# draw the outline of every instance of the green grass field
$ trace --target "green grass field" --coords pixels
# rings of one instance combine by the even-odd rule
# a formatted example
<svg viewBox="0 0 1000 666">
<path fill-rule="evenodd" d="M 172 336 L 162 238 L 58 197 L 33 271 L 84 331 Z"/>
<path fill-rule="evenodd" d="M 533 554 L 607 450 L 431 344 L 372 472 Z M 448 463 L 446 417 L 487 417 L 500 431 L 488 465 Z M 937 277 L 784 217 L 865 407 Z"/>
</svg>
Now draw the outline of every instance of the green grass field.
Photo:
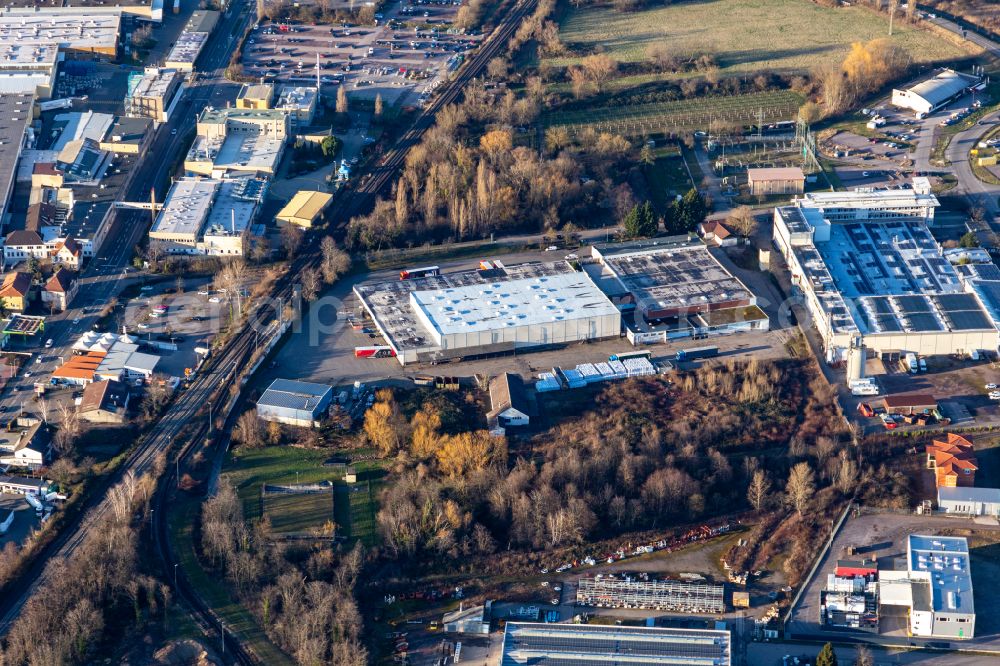
<svg viewBox="0 0 1000 666">
<path fill-rule="evenodd" d="M 650 189 L 650 194 L 654 205 L 661 214 L 665 211 L 668 204 L 676 195 L 682 195 L 693 186 L 679 149 L 675 146 L 657 151 L 655 163 L 644 167 L 643 171 Z"/>
<path fill-rule="evenodd" d="M 244 515 L 250 518 L 261 518 L 261 505 L 271 520 L 273 533 L 280 535 L 308 533 L 311 528 L 321 527 L 330 519 L 336 524 L 337 534 L 348 539 L 361 539 L 367 546 L 377 543 L 377 526 L 375 520 L 382 471 L 378 462 L 363 461 L 354 465 L 359 475 L 359 483 L 349 486 L 343 482 L 341 472 L 322 465 L 331 456 L 330 451 L 279 446 L 240 451 L 235 457 L 231 454 L 223 471 L 236 488 L 244 507 Z M 260 487 L 265 483 L 279 485 L 318 483 L 324 481 L 334 482 L 334 496 L 332 500 L 329 494 L 294 494 L 286 495 L 268 494 L 262 504 Z"/>
<path fill-rule="evenodd" d="M 339 534 L 348 540 L 359 539 L 367 546 L 375 545 L 377 538 L 377 525 L 376 520 L 378 483 L 360 482 L 351 486 L 340 484 L 335 487 L 334 510 Z"/>
<path fill-rule="evenodd" d="M 272 531 L 275 535 L 307 535 L 323 528 L 328 523 L 334 520 L 333 492 L 321 493 L 270 493 L 263 495 L 263 513 L 270 519 Z"/>
<path fill-rule="evenodd" d="M 586 54 L 599 48 L 620 62 L 638 62 L 646 59 L 646 49 L 650 44 L 663 43 L 677 56 L 709 53 L 715 56 L 724 75 L 770 70 L 778 72 L 803 72 L 823 63 L 840 61 L 853 42 L 888 36 L 888 20 L 885 14 L 876 15 L 859 7 L 826 8 L 805 0 L 691 0 L 633 13 L 620 13 L 606 5 L 594 8 L 584 5 L 578 10 L 568 9 L 561 22 L 561 39 L 572 51 Z M 956 46 L 930 33 L 896 23 L 892 40 L 906 49 L 917 62 L 935 62 L 958 58 L 966 54 Z M 577 57 L 561 57 L 546 60 L 552 65 L 563 66 L 577 63 Z"/>
</svg>

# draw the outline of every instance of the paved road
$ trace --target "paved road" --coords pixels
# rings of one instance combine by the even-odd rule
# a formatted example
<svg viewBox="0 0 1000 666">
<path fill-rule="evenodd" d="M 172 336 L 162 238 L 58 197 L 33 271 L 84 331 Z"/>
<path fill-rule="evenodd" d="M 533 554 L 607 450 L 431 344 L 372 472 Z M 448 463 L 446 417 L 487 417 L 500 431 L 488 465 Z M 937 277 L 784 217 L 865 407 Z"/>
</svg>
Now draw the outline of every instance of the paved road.
<svg viewBox="0 0 1000 666">
<path fill-rule="evenodd" d="M 923 650 L 906 651 L 888 650 L 881 648 L 870 648 L 875 666 L 917 665 L 922 666 L 985 666 L 996 663 L 995 658 L 979 655 L 965 655 L 953 652 L 938 652 Z M 746 662 L 741 662 L 749 666 L 781 666 L 784 655 L 815 657 L 821 647 L 819 643 L 814 645 L 794 643 L 770 642 L 768 643 L 750 643 L 746 649 Z M 851 665 L 858 654 L 855 647 L 842 645 L 835 648 L 839 664 Z M 740 663 L 734 659 L 734 665 Z"/>
<path fill-rule="evenodd" d="M 211 100 L 234 98 L 236 87 L 223 79 L 224 69 L 237 38 L 250 18 L 250 5 L 244 0 L 235 2 L 202 59 L 208 73 L 188 93 L 171 121 L 161 126 L 152 141 L 147 158 L 140 162 L 127 194 L 128 198 L 143 199 L 151 187 L 164 183 L 169 169 L 184 148 L 186 130 L 193 128 L 195 114 Z M 69 353 L 68 344 L 90 324 L 103 303 L 120 288 L 134 242 L 145 232 L 149 214 L 126 212 L 116 216 L 107 239 L 84 273 L 76 307 L 53 319 L 55 325 L 45 334 L 55 340 L 51 356 Z M 257 341 L 252 334 L 241 337 L 213 358 L 119 470 L 108 486 L 130 470 L 140 474 L 148 470 L 160 452 L 166 449 L 217 388 L 231 382 L 236 370 L 243 367 Z M 36 555 L 25 574 L 8 588 L 0 601 L 0 635 L 6 634 L 24 604 L 52 573 L 52 560 L 70 556 L 83 541 L 88 531 L 108 511 L 108 504 L 100 495 L 96 495 L 76 523 L 67 525 L 53 542 Z M 57 360 L 33 364 L 42 376 Z M 19 401 L 23 391 L 17 391 L 14 400 Z"/>
<path fill-rule="evenodd" d="M 989 219 L 996 218 L 1000 210 L 1000 186 L 984 183 L 974 175 L 970 158 L 970 150 L 974 148 L 982 135 L 994 124 L 1000 120 L 1000 110 L 983 117 L 984 125 L 976 125 L 954 136 L 946 151 L 946 158 L 958 180 L 956 191 L 965 194 L 973 206 L 982 207 L 988 214 Z M 994 231 L 1000 230 L 996 225 Z"/>
</svg>

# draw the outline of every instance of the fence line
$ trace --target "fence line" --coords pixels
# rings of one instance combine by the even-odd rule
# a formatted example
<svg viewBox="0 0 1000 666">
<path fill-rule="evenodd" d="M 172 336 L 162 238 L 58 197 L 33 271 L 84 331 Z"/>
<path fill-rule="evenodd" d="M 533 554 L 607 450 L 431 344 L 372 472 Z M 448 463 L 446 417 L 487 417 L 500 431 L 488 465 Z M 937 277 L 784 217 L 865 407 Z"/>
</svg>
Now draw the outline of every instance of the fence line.
<svg viewBox="0 0 1000 666">
<path fill-rule="evenodd" d="M 798 590 L 794 597 L 782 623 L 782 629 L 788 639 L 787 627 L 793 613 L 809 583 L 813 578 L 817 570 L 821 563 L 826 557 L 836 537 L 849 515 L 855 508 L 854 503 L 849 503 L 833 528 L 822 549 L 815 559 L 805 579 L 801 582 Z"/>
</svg>

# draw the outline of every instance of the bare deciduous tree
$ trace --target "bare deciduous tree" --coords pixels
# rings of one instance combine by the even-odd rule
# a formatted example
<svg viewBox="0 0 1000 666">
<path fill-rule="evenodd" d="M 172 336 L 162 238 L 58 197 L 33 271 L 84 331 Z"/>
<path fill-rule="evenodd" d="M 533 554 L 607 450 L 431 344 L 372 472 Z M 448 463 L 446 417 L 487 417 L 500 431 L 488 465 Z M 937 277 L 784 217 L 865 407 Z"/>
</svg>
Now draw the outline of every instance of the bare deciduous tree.
<svg viewBox="0 0 1000 666">
<path fill-rule="evenodd" d="M 618 63 L 608 55 L 604 54 L 595 54 L 581 59 L 581 66 L 590 82 L 594 85 L 597 92 L 601 92 L 604 84 L 616 71 L 618 67 Z"/>
<path fill-rule="evenodd" d="M 758 227 L 758 223 L 753 213 L 753 210 L 748 206 L 739 206 L 732 211 L 726 220 L 726 224 L 732 228 L 736 233 L 745 238 L 749 238 L 755 234 Z"/>
<path fill-rule="evenodd" d="M 838 490 L 845 495 L 851 494 L 855 491 L 857 482 L 859 477 L 859 472 L 857 464 L 844 450 L 841 454 L 841 459 L 834 482 Z"/>
<path fill-rule="evenodd" d="M 337 113 L 343 114 L 348 113 L 349 107 L 345 84 L 340 84 L 338 88 L 336 99 L 336 105 L 335 109 Z"/>
<path fill-rule="evenodd" d="M 260 446 L 263 442 L 263 436 L 264 432 L 261 420 L 257 415 L 255 410 L 251 409 L 243 413 L 239 418 L 236 425 L 234 436 L 240 443 L 249 448 L 255 448 Z"/>
<path fill-rule="evenodd" d="M 801 462 L 792 467 L 786 487 L 787 501 L 800 515 L 804 513 L 815 491 L 815 475 L 808 462 Z"/>
<path fill-rule="evenodd" d="M 292 224 L 287 224 L 281 228 L 281 237 L 282 245 L 286 252 L 289 258 L 294 257 L 298 251 L 304 237 L 304 233 L 302 229 Z"/>
<path fill-rule="evenodd" d="M 771 487 L 771 483 L 765 471 L 760 469 L 755 470 L 748 487 L 747 494 L 748 501 L 755 510 L 760 511 L 766 504 Z"/>
<path fill-rule="evenodd" d="M 321 245 L 321 262 L 320 269 L 322 273 L 324 282 L 328 284 L 334 283 L 338 278 L 349 270 L 351 265 L 351 256 L 338 247 L 332 236 L 324 236 Z"/>
<path fill-rule="evenodd" d="M 307 268 L 301 272 L 300 277 L 302 289 L 302 297 L 307 301 L 312 301 L 316 299 L 318 295 L 321 282 L 319 274 L 317 270 L 313 268 Z"/>
</svg>

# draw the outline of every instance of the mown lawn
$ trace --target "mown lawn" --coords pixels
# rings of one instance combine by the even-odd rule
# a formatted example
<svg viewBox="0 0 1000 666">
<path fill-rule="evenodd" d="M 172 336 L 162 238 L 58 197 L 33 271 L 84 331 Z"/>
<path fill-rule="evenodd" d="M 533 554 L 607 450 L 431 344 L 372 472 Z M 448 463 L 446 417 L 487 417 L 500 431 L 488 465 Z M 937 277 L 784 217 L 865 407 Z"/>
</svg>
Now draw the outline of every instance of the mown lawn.
<svg viewBox="0 0 1000 666">
<path fill-rule="evenodd" d="M 803 72 L 823 63 L 840 61 L 854 42 L 888 36 L 888 20 L 885 14 L 876 15 L 859 7 L 826 8 L 805 0 L 690 0 L 633 13 L 619 13 L 608 5 L 567 10 L 562 20 L 560 34 L 563 42 L 576 54 L 585 54 L 599 49 L 621 62 L 645 61 L 649 44 L 664 43 L 673 54 L 682 57 L 708 53 L 716 57 L 723 75 L 771 70 L 777 72 Z M 917 62 L 936 62 L 958 58 L 967 55 L 956 46 L 925 31 L 896 23 L 892 40 L 906 49 Z M 550 65 L 561 66 L 577 63 L 576 57 L 547 58 Z"/>
<path fill-rule="evenodd" d="M 325 450 L 300 448 L 285 446 L 276 446 L 250 450 L 238 449 L 236 453 L 230 453 L 229 459 L 223 469 L 224 474 L 234 486 L 244 504 L 244 515 L 249 518 L 259 518 L 261 514 L 260 490 L 263 483 L 282 484 L 333 482 L 341 478 L 343 472 L 323 466 L 323 462 L 330 458 L 331 453 Z"/>
<path fill-rule="evenodd" d="M 337 527 L 337 534 L 348 539 L 359 539 L 367 545 L 374 545 L 378 539 L 375 518 L 377 511 L 377 499 L 383 472 L 379 461 L 360 461 L 354 465 L 359 475 L 358 483 L 350 485 L 344 484 L 342 471 L 322 464 L 333 455 L 329 450 L 279 446 L 248 450 L 239 449 L 236 454 L 231 453 L 222 473 L 233 483 L 243 503 L 245 517 L 260 518 L 262 505 L 260 491 L 262 484 L 304 484 L 328 481 L 334 484 L 334 497 L 332 502 L 329 494 L 309 495 L 268 495 L 265 503 L 275 532 L 281 534 L 302 533 L 313 527 L 322 527 L 327 520 L 333 520 Z"/>
<path fill-rule="evenodd" d="M 323 528 L 328 523 L 334 520 L 333 492 L 322 492 L 320 493 L 292 493 L 282 494 L 274 493 L 266 495 L 263 500 L 265 514 L 270 520 L 272 532 L 277 535 L 304 535 Z"/>
</svg>

